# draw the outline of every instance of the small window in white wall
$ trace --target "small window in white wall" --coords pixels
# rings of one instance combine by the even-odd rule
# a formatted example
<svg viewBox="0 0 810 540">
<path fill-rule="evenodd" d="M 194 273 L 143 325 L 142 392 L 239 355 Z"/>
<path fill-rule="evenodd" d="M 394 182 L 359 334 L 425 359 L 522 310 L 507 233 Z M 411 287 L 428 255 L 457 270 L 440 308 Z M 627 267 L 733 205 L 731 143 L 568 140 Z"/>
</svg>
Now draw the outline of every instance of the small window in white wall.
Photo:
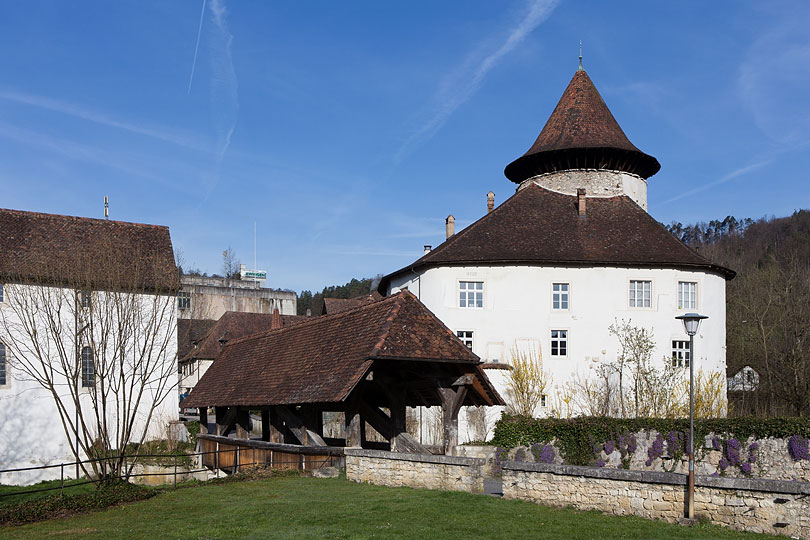
<svg viewBox="0 0 810 540">
<path fill-rule="evenodd" d="M 459 307 L 464 308 L 483 308 L 483 282 L 463 281 L 459 281 Z"/>
<path fill-rule="evenodd" d="M 689 367 L 690 360 L 691 356 L 690 352 L 690 342 L 683 340 L 672 340 L 672 363 L 673 367 Z"/>
<path fill-rule="evenodd" d="M 0 303 L 4 302 L 4 290 L 3 285 L 4 284 L 0 283 Z"/>
<path fill-rule="evenodd" d="M 460 330 L 456 332 L 458 337 L 462 342 L 466 346 L 471 350 L 473 349 L 473 331 Z"/>
<path fill-rule="evenodd" d="M 697 309 L 696 293 L 697 283 L 693 282 L 678 282 L 678 309 Z"/>
<path fill-rule="evenodd" d="M 7 371 L 6 348 L 3 343 L 0 343 L 0 386 L 5 386 L 7 383 Z"/>
<path fill-rule="evenodd" d="M 89 308 L 91 305 L 91 292 L 87 290 L 82 290 L 80 293 L 81 308 Z"/>
<path fill-rule="evenodd" d="M 92 347 L 86 346 L 82 348 L 81 355 L 81 364 L 82 371 L 81 373 L 82 377 L 81 386 L 84 388 L 95 386 L 95 371 Z"/>
<path fill-rule="evenodd" d="M 630 280 L 629 297 L 629 301 L 630 307 L 634 307 L 647 308 L 651 307 L 651 281 L 641 280 Z"/>
<path fill-rule="evenodd" d="M 178 292 L 177 296 L 178 304 L 178 309 L 183 310 L 190 309 L 191 305 L 191 296 L 190 292 Z"/>
<path fill-rule="evenodd" d="M 567 310 L 569 306 L 569 283 L 552 283 L 552 308 L 555 310 Z"/>
<path fill-rule="evenodd" d="M 567 356 L 567 330 L 551 330 L 551 356 Z"/>
<path fill-rule="evenodd" d="M 540 399 L 540 406 L 545 408 L 546 406 L 547 408 L 547 395 L 545 394 L 541 394 Z"/>
</svg>

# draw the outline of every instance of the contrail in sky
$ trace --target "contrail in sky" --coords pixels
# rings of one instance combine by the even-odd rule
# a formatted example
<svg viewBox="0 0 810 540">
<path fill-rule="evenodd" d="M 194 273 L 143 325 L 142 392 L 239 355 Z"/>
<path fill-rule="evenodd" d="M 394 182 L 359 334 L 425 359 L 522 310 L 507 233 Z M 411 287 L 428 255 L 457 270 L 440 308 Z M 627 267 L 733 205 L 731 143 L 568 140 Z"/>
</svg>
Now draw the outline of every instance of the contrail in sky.
<svg viewBox="0 0 810 540">
<path fill-rule="evenodd" d="M 479 54 L 473 53 L 458 67 L 443 78 L 433 99 L 431 106 L 426 115 L 427 119 L 406 139 L 394 156 L 394 161 L 398 163 L 415 147 L 422 144 L 438 132 L 458 107 L 465 103 L 479 88 L 488 74 L 504 56 L 508 54 L 551 15 L 557 4 L 557 0 L 535 0 L 529 3 L 528 11 L 522 15 L 518 22 L 508 33 L 498 47 L 485 53 L 482 58 Z"/>
<path fill-rule="evenodd" d="M 202 28 L 206 4 L 206 0 L 203 0 L 202 5 L 201 13 L 199 23 L 198 32 L 192 66 L 191 69 L 190 78 L 187 92 L 187 96 L 189 96 L 192 85 L 195 68 L 197 59 Z"/>
</svg>

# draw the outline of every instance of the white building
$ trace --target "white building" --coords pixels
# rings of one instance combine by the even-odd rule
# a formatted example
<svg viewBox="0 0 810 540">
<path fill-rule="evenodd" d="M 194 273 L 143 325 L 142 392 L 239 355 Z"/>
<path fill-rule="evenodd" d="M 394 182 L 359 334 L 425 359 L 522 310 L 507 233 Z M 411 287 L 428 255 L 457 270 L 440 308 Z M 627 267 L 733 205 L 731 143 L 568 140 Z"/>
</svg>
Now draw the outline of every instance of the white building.
<svg viewBox="0 0 810 540">
<path fill-rule="evenodd" d="M 176 293 L 180 286 L 168 227 L 9 210 L 0 210 L 0 411 L 0 470 L 74 462 L 74 448 L 84 458 L 95 445 L 118 450 L 121 441 L 137 442 L 165 436 L 168 423 L 178 418 L 176 387 Z M 60 468 L 0 474 L 0 484 L 30 483 L 60 477 Z M 65 467 L 65 476 L 75 476 L 75 467 Z M 132 430 L 130 438 L 121 435 L 128 427 Z"/>
<path fill-rule="evenodd" d="M 495 209 L 491 192 L 487 214 L 455 235 L 453 216 L 448 217 L 446 241 L 411 264 L 383 278 L 379 290 L 387 295 L 408 288 L 487 363 L 487 374 L 506 398 L 504 363 L 509 362 L 512 349 L 541 352 L 544 367 L 554 381 L 537 415 L 549 414 L 552 403 L 567 381 L 586 379 L 599 364 L 617 359 L 618 340 L 608 332 L 611 324 L 625 320 L 653 331 L 656 348 L 652 358 L 688 367 L 689 341 L 676 315 L 696 311 L 709 316 L 695 337 L 700 369 L 725 373 L 725 284 L 735 273 L 709 262 L 675 238 L 646 211 L 647 179 L 661 168 L 656 159 L 638 150 L 626 137 L 581 65 L 530 151 L 506 167 L 505 175 L 517 185 L 516 193 Z M 468 428 L 468 438 L 481 437 Z"/>
</svg>

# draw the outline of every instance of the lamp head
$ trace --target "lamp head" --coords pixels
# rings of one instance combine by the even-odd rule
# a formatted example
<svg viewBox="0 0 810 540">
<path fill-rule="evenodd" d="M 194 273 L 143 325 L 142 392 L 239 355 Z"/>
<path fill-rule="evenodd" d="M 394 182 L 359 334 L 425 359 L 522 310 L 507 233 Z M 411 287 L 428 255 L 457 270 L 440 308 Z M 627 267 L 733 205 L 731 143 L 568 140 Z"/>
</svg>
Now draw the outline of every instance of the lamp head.
<svg viewBox="0 0 810 540">
<path fill-rule="evenodd" d="M 675 317 L 683 322 L 684 328 L 686 332 L 689 336 L 693 336 L 697 333 L 701 320 L 708 318 L 708 316 L 702 315 L 695 313 L 689 313 Z"/>
</svg>

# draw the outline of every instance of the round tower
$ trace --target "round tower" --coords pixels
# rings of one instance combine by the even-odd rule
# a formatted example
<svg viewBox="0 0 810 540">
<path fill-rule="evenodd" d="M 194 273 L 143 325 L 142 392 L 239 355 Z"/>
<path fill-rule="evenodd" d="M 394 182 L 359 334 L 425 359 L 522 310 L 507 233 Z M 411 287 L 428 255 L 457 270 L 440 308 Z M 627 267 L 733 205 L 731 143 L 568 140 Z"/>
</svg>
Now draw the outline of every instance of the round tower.
<svg viewBox="0 0 810 540">
<path fill-rule="evenodd" d="M 641 151 L 631 143 L 615 119 L 581 64 L 535 142 L 528 151 L 505 168 L 506 177 L 519 185 L 518 190 L 534 183 L 548 190 L 577 196 L 577 190 L 584 188 L 589 197 L 612 197 L 625 194 L 646 210 L 647 206 L 647 179 L 659 171 L 660 165 L 655 158 Z"/>
</svg>

